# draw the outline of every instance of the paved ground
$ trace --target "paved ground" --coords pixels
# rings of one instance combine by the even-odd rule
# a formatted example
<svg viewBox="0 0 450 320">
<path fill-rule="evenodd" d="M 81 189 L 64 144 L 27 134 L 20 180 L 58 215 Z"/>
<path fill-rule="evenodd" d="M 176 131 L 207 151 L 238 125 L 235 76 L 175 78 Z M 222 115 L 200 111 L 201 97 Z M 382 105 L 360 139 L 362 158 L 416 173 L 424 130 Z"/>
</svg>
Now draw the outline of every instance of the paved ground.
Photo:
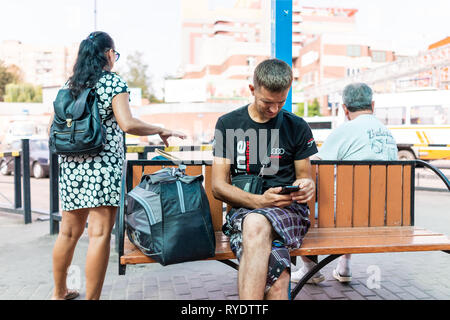
<svg viewBox="0 0 450 320">
<path fill-rule="evenodd" d="M 371 300 L 390 299 L 450 299 L 450 255 L 440 252 L 425 252 L 421 253 L 365 254 L 353 255 L 353 281 L 346 286 L 332 280 L 331 273 L 335 263 L 328 265 L 323 271 L 327 280 L 319 285 L 306 285 L 296 299 L 318 299 L 349 300 L 366 299 Z M 123 299 L 187 299 L 200 300 L 237 299 L 237 271 L 216 261 L 201 261 L 163 267 L 157 264 L 138 266 L 128 266 L 126 276 L 118 276 L 117 254 L 112 252 L 101 299 Z M 49 236 L 49 221 L 36 221 L 38 215 L 33 215 L 33 224 L 24 225 L 22 217 L 14 214 L 0 213 L 0 299 L 49 299 L 52 290 L 51 253 L 56 236 Z M 450 235 L 450 198 L 448 193 L 420 191 L 416 193 L 416 225 Z M 84 260 L 87 249 L 88 240 L 86 233 L 81 239 L 76 250 L 69 279 L 69 286 L 79 287 L 84 298 Z M 373 270 L 379 273 L 379 283 L 370 281 L 376 276 Z M 379 288 L 373 288 L 373 284 L 379 284 Z"/>
</svg>

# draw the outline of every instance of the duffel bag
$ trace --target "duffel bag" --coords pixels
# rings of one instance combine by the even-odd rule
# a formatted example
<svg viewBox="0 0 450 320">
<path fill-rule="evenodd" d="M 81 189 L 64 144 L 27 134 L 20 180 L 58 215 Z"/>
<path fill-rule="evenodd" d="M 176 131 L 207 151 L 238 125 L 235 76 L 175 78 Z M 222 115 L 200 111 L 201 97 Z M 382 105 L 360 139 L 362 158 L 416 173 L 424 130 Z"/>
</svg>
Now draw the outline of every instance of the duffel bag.
<svg viewBox="0 0 450 320">
<path fill-rule="evenodd" d="M 208 199 L 202 185 L 203 175 L 192 176 L 188 175 L 181 168 L 164 168 L 154 173 L 143 175 L 140 183 L 126 195 L 125 225 L 127 234 L 131 242 L 145 254 L 163 265 L 167 265 L 189 261 L 206 259 L 215 255 L 215 238 Z"/>
</svg>

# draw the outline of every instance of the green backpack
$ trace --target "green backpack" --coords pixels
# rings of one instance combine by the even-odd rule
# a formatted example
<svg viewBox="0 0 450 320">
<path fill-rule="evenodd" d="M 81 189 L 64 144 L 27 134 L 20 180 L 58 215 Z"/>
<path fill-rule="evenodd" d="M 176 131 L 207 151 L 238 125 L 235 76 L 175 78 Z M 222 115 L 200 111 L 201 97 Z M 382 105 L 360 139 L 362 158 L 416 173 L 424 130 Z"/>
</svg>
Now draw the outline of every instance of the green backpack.
<svg viewBox="0 0 450 320">
<path fill-rule="evenodd" d="M 97 154 L 104 149 L 106 142 L 106 130 L 102 123 L 98 107 L 98 100 L 95 88 L 87 88 L 81 93 L 77 99 L 73 99 L 70 89 L 60 89 L 54 102 L 54 119 L 50 130 L 49 147 L 52 152 L 57 154 L 70 156 L 88 154 Z"/>
</svg>

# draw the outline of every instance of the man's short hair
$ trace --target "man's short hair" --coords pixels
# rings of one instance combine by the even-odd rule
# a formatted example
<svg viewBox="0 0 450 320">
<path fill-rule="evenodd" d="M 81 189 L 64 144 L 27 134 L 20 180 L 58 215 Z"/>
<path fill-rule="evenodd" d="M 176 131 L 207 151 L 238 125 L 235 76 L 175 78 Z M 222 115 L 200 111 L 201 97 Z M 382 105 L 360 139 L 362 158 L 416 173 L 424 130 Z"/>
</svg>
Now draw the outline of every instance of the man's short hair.
<svg viewBox="0 0 450 320">
<path fill-rule="evenodd" d="M 353 83 L 346 86 L 343 91 L 343 104 L 345 104 L 347 108 L 350 112 L 354 112 L 364 110 L 372 110 L 372 91 L 370 87 L 364 83 Z"/>
<path fill-rule="evenodd" d="M 255 89 L 256 88 L 263 87 L 268 90 L 272 92 L 280 92 L 290 88 L 293 80 L 293 73 L 291 67 L 285 62 L 281 60 L 277 59 L 269 59 L 260 63 L 255 69 L 253 79 Z"/>
</svg>

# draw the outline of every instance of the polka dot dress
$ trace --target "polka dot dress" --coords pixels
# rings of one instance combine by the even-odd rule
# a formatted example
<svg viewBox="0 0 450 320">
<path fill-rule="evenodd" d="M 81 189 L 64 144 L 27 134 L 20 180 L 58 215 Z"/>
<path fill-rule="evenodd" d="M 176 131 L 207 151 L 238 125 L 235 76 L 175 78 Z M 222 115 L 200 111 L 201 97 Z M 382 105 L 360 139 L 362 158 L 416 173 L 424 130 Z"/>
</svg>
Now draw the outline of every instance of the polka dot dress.
<svg viewBox="0 0 450 320">
<path fill-rule="evenodd" d="M 119 206 L 120 190 L 122 167 L 124 157 L 123 132 L 120 128 L 114 116 L 103 122 L 107 133 L 106 138 L 107 142 L 103 151 L 98 154 L 71 156 L 59 156 L 60 171 L 59 176 L 60 195 L 63 211 L 69 211 L 84 208 L 92 208 L 102 206 Z M 121 79 L 117 74 L 104 71 L 95 88 L 99 98 L 99 110 L 102 120 L 109 117 L 113 113 L 112 106 L 112 100 L 115 95 L 125 92 L 129 92 L 126 82 Z"/>
</svg>

